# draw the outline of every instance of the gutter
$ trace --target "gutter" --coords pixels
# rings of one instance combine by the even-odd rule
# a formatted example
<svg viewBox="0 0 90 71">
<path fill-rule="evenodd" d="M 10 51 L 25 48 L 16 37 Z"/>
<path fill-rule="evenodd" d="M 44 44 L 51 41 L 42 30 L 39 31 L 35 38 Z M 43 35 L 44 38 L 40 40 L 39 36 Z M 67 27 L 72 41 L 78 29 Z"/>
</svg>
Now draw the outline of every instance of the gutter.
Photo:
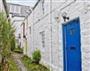
<svg viewBox="0 0 90 71">
<path fill-rule="evenodd" d="M 41 0 L 38 0 L 37 2 L 32 9 L 32 10 L 28 15 L 28 16 L 26 16 L 24 20 L 29 16 L 30 16 L 30 15 L 32 12 L 33 10 L 34 12 L 34 10 L 37 6 Z"/>
<path fill-rule="evenodd" d="M 8 18 L 9 18 L 9 14 L 7 6 L 6 0 L 2 0 L 4 7 L 7 17 Z"/>
<path fill-rule="evenodd" d="M 33 6 L 33 11 L 35 9 L 38 4 L 41 0 L 38 0 L 34 7 Z"/>
</svg>

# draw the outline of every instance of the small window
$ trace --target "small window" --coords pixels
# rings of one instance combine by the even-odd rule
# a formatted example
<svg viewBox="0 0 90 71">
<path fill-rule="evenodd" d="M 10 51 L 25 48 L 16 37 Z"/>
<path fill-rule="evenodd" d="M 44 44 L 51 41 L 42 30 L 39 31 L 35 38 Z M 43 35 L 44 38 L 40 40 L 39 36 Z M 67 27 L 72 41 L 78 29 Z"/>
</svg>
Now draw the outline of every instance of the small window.
<svg viewBox="0 0 90 71">
<path fill-rule="evenodd" d="M 45 46 L 45 31 L 41 31 L 43 32 L 40 32 L 41 38 L 42 47 L 44 48 Z"/>
<path fill-rule="evenodd" d="M 44 0 L 42 0 L 42 9 L 44 15 Z"/>
<path fill-rule="evenodd" d="M 29 27 L 29 31 L 31 35 L 31 27 Z"/>
</svg>

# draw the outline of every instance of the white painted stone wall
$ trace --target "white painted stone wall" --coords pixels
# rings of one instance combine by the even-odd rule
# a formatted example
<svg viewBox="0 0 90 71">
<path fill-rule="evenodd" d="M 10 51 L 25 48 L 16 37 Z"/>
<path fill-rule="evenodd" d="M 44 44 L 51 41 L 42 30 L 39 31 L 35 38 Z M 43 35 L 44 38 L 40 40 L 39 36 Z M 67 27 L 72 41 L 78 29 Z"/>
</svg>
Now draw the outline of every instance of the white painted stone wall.
<svg viewBox="0 0 90 71">
<path fill-rule="evenodd" d="M 2 0 L 0 0 L 0 12 L 5 12 Z"/>
<path fill-rule="evenodd" d="M 9 12 L 9 16 L 11 20 L 12 26 L 14 27 L 15 31 L 15 36 L 16 38 L 19 42 L 20 43 L 17 42 L 17 46 L 18 44 L 21 43 L 21 48 L 26 47 L 26 44 L 24 43 L 25 39 L 23 39 L 23 28 L 21 24 L 24 22 L 22 21 L 24 21 L 26 26 L 27 23 L 26 21 L 27 19 L 25 21 L 24 20 L 27 15 L 30 13 L 32 8 L 30 6 L 26 6 L 17 4 L 9 3 L 7 1 L 7 5 Z M 18 38 L 20 33 L 21 37 L 22 38 Z M 24 28 L 26 29 L 28 27 Z M 26 49 L 25 52 L 26 54 Z"/>
<path fill-rule="evenodd" d="M 63 41 L 62 36 L 63 38 L 62 33 L 63 33 L 62 30 L 62 23 L 64 23 L 62 16 L 63 11 L 64 12 L 67 12 L 67 14 L 70 18 L 70 20 L 74 19 L 78 17 L 80 18 L 81 37 L 81 43 L 82 59 L 82 70 L 85 71 L 90 71 L 90 61 L 89 63 L 90 57 L 90 42 L 89 44 L 90 40 L 90 32 L 89 34 L 90 28 L 90 3 L 88 2 L 87 2 L 80 0 L 76 1 L 72 0 L 64 0 L 66 1 L 60 0 L 52 0 L 52 4 L 50 1 L 46 0 L 45 0 L 44 7 L 45 12 L 43 15 L 42 10 L 42 4 L 41 0 L 40 2 L 32 13 L 27 19 L 28 19 L 27 31 L 27 35 L 26 33 L 28 39 L 27 40 L 27 47 L 28 45 L 27 50 L 28 48 L 27 53 L 27 55 L 30 56 L 31 56 L 31 55 L 36 48 L 40 49 L 42 54 L 42 56 L 41 63 L 42 63 L 48 67 L 51 67 L 52 69 L 52 71 L 63 71 Z M 40 32 L 43 32 L 41 31 L 45 31 L 45 46 L 43 49 L 42 45 Z M 58 17 L 59 17 L 59 21 L 55 18 Z M 31 34 L 30 31 L 29 26 L 30 28 L 31 26 Z M 49 7 L 52 6 L 52 9 Z"/>
</svg>

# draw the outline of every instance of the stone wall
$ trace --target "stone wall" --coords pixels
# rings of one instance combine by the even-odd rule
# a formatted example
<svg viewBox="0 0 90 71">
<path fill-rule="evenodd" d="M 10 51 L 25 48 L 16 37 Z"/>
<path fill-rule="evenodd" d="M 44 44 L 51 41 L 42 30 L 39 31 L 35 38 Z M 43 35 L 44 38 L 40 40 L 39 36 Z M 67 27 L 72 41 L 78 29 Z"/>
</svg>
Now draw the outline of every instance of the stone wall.
<svg viewBox="0 0 90 71">
<path fill-rule="evenodd" d="M 35 9 L 28 18 L 28 26 L 26 32 L 27 30 L 27 34 L 28 40 L 27 39 L 28 44 L 27 42 L 28 47 L 27 54 L 28 56 L 32 56 L 31 55 L 36 48 L 40 49 L 42 54 L 42 58 L 41 63 L 42 63 L 47 66 L 48 66 L 49 68 L 50 66 L 53 71 L 63 71 L 63 41 L 62 36 L 63 38 L 62 33 L 63 33 L 62 30 L 62 24 L 66 22 L 63 21 L 62 14 L 64 12 L 66 12 L 70 19 L 70 20 L 74 19 L 78 17 L 80 18 L 81 37 L 81 43 L 82 59 L 82 70 L 85 71 L 89 71 L 90 69 L 90 61 L 89 63 L 90 57 L 90 48 L 89 50 L 90 44 L 90 38 L 89 40 L 90 34 L 89 32 L 90 28 L 89 30 L 90 22 L 90 3 L 84 1 L 78 0 L 79 1 L 69 0 L 65 1 L 61 0 L 63 1 L 56 0 L 52 0 L 52 4 L 50 1 L 45 0 L 44 3 L 44 11 L 42 5 L 42 0 L 41 0 Z M 41 32 L 44 32 L 44 39 L 43 37 L 44 43 L 42 43 L 42 37 Z M 31 31 L 30 29 L 31 26 Z"/>
</svg>

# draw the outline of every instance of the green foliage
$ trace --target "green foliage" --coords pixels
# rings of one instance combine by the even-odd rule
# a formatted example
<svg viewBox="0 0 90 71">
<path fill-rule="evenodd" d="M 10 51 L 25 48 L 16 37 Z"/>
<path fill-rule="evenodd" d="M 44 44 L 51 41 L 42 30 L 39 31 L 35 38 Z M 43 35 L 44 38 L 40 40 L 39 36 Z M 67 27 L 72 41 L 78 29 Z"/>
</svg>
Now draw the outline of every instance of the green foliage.
<svg viewBox="0 0 90 71">
<path fill-rule="evenodd" d="M 8 57 L 10 54 L 11 42 L 13 38 L 14 34 L 14 32 L 10 23 L 5 16 L 4 13 L 0 13 L 0 46 L 1 52 L 0 52 L 2 55 L 2 57 L 8 58 Z"/>
<path fill-rule="evenodd" d="M 3 71 L 1 69 L 2 65 L 0 63 L 0 71 Z"/>
<path fill-rule="evenodd" d="M 13 60 L 12 58 L 8 58 L 9 67 L 9 71 L 19 71 L 19 70 L 16 64 Z"/>
<path fill-rule="evenodd" d="M 11 25 L 9 21 L 8 22 L 7 18 L 4 13 L 0 13 L 0 53 L 2 57 L 1 67 L 3 71 L 5 68 L 3 68 L 7 66 L 4 65 L 8 64 L 5 62 L 8 62 L 8 59 L 11 53 L 11 43 L 13 39 L 14 35 L 14 30 L 13 30 Z M 7 69 L 8 68 L 6 68 L 6 69 Z"/>
<path fill-rule="evenodd" d="M 23 56 L 22 59 L 22 61 L 26 67 L 27 67 L 28 71 L 51 71 L 49 69 L 44 66 L 40 64 L 32 63 L 31 57 L 30 59 L 28 56 Z"/>
<path fill-rule="evenodd" d="M 41 55 L 40 50 L 38 50 L 38 49 L 34 51 L 32 55 L 32 61 L 37 64 L 39 64 L 39 63 L 41 59 Z"/>
<path fill-rule="evenodd" d="M 13 36 L 11 40 L 11 51 L 15 51 L 14 50 L 16 47 L 16 43 L 14 35 Z"/>
<path fill-rule="evenodd" d="M 13 51 L 17 53 L 23 53 L 23 49 L 19 47 L 16 48 L 15 47 Z"/>
<path fill-rule="evenodd" d="M 28 56 L 24 55 L 22 58 L 23 61 L 24 59 L 27 64 L 28 65 L 32 63 L 31 57 L 30 59 Z"/>
</svg>

